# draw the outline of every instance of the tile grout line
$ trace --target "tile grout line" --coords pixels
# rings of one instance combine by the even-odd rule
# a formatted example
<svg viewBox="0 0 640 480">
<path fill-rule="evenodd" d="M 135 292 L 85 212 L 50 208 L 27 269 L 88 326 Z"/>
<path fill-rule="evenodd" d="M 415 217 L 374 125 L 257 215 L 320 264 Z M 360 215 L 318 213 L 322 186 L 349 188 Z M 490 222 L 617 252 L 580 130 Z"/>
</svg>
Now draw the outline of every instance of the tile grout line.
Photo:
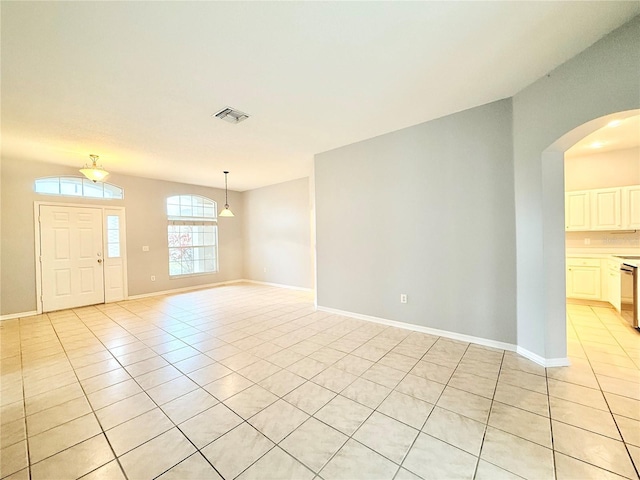
<svg viewBox="0 0 640 480">
<path fill-rule="evenodd" d="M 168 419 L 174 426 L 196 450 L 195 454 L 196 453 L 200 453 L 205 460 L 210 464 L 209 460 L 203 455 L 201 451 L 182 430 L 170 417 L 169 418 L 161 407 L 152 397 L 148 395 L 147 390 L 139 384 L 135 377 L 131 376 L 131 378 L 141 389 L 147 396 L 156 406 Z M 126 478 L 129 479 L 125 471 L 120 462 L 120 457 L 115 454 L 115 451 L 111 445 L 111 443 L 100 421 L 94 411 L 94 414 L 100 426 L 105 437 L 106 438 L 121 469 Z M 131 449 L 121 455 L 121 457 L 132 451 L 151 441 L 167 432 L 171 430 L 171 428 L 154 436 Z M 169 470 L 173 468 L 177 465 L 181 463 L 194 454 L 192 453 L 175 464 L 171 466 L 166 470 L 162 472 L 157 476 L 159 476 L 165 473 Z M 141 414 L 120 424 L 121 425 L 141 416 L 149 412 L 145 412 Z M 100 339 L 96 337 L 96 338 L 103 346 L 105 349 L 109 350 Z M 210 466 L 219 474 L 218 470 L 212 465 Z M 118 359 L 114 357 L 117 362 L 120 363 Z M 163 383 L 156 386 L 158 386 L 169 382 L 165 382 Z M 126 368 L 121 364 L 122 368 Z M 172 362 L 169 364 L 173 366 Z M 214 398 L 219 401 L 215 396 Z M 93 405 L 91 405 L 91 406 L 93 410 Z M 113 403 L 118 403 L 117 401 Z M 126 398 L 130 398 L 130 396 Z"/>
<path fill-rule="evenodd" d="M 257 337 L 257 335 L 262 332 L 253 333 L 249 333 L 246 331 L 252 327 L 252 324 L 247 325 L 247 322 L 251 323 L 249 320 L 252 318 L 258 317 L 261 315 L 254 315 L 250 317 L 243 318 L 243 314 L 238 315 L 234 315 L 235 321 L 230 323 L 226 325 L 221 326 L 220 328 L 224 328 L 236 324 L 241 324 L 243 325 L 236 328 L 233 328 L 229 334 L 236 332 L 242 332 L 247 334 L 247 336 L 239 339 L 234 342 L 229 343 L 221 340 L 223 343 L 227 343 L 227 345 L 235 346 L 234 344 L 241 341 L 246 338 L 255 338 L 260 339 L 262 343 L 255 345 L 256 347 L 262 344 L 271 343 L 271 340 L 264 340 L 264 338 Z M 169 340 L 166 342 L 164 342 L 156 345 L 162 345 L 169 342 L 174 341 L 179 341 L 185 345 L 180 347 L 177 349 L 186 348 L 184 347 L 194 348 L 191 343 L 183 341 L 184 335 L 180 336 L 180 337 L 176 335 L 176 330 L 165 330 L 155 322 L 157 322 L 157 318 L 146 320 L 138 315 L 136 312 L 130 312 L 135 316 L 137 320 L 144 321 L 148 321 L 154 328 L 165 331 L 167 335 L 171 336 L 174 340 Z M 68 362 L 74 372 L 74 376 L 79 383 L 86 398 L 87 396 L 83 386 L 82 385 L 76 372 L 76 369 L 71 362 L 66 349 L 64 345 L 70 342 L 66 339 L 64 344 L 62 344 L 58 331 L 51 320 L 49 320 L 52 327 L 55 332 L 59 342 L 61 344 Z M 148 346 L 145 342 L 129 332 L 125 327 L 122 327 L 105 312 L 98 310 L 103 315 L 111 321 L 117 324 L 126 331 L 128 335 L 131 335 L 146 346 L 144 348 L 148 348 L 154 352 L 154 358 L 157 357 L 163 358 L 166 361 L 161 353 L 157 351 L 152 347 Z M 360 344 L 357 348 L 351 351 L 346 353 L 342 350 L 337 350 L 341 352 L 339 353 L 344 353 L 343 357 L 341 359 L 349 355 L 353 355 L 359 358 L 364 358 L 352 353 L 354 351 L 363 346 L 377 337 L 384 334 L 390 327 L 385 328 L 387 329 L 382 330 L 377 333 L 372 337 L 368 338 L 365 342 Z M 328 330 L 335 326 L 335 325 L 330 326 L 330 327 L 320 330 L 313 329 L 314 331 L 313 335 L 308 336 L 301 339 L 296 343 L 280 349 L 280 351 L 288 349 L 295 345 L 303 342 L 310 341 L 314 343 L 310 338 L 318 334 L 323 334 Z M 90 332 L 93 337 L 97 338 L 100 343 L 104 346 L 104 343 L 101 337 L 98 337 L 98 334 L 94 330 L 97 324 L 90 324 L 85 322 L 84 318 L 80 318 L 74 311 L 74 314 L 78 317 L 80 321 L 86 328 L 88 332 Z M 166 315 L 171 318 L 175 319 L 179 322 L 188 326 L 180 330 L 186 330 L 187 328 L 192 329 L 198 330 L 202 333 L 209 335 L 213 338 L 220 340 L 208 331 L 204 331 L 190 324 L 189 321 L 184 321 L 180 319 L 176 319 L 177 318 L 170 315 Z M 302 385 L 307 384 L 305 383 L 310 382 L 316 385 L 320 385 L 323 388 L 327 388 L 322 385 L 315 383 L 314 378 L 321 374 L 329 368 L 333 367 L 336 363 L 340 361 L 339 359 L 327 365 L 327 367 L 322 371 L 310 378 L 303 377 L 305 381 Z M 383 398 L 376 408 L 372 409 L 372 411 L 362 423 L 358 427 L 353 433 L 352 435 L 348 437 L 347 441 L 352 438 L 366 422 L 371 416 L 375 412 L 379 413 L 386 416 L 387 415 L 380 412 L 378 412 L 378 407 L 385 401 Z M 295 317 L 268 329 L 262 330 L 267 331 L 273 329 L 271 328 L 276 328 L 280 325 L 285 325 L 290 323 L 294 323 L 304 317 L 312 315 L 312 313 L 305 313 L 303 316 Z M 545 370 L 545 380 L 547 391 L 547 395 L 546 393 L 548 403 L 549 415 L 549 420 L 551 423 L 552 417 L 551 419 L 550 405 L 549 380 L 549 376 L 547 370 Z M 333 340 L 333 342 L 328 343 L 315 343 L 320 346 L 318 349 L 310 353 L 302 356 L 305 358 L 311 358 L 315 360 L 312 356 L 315 352 L 321 349 L 326 348 L 333 348 L 330 344 L 338 340 Z M 278 337 L 274 337 L 277 338 L 286 336 L 294 332 L 302 330 L 307 326 L 303 324 L 295 324 L 299 327 L 295 329 L 287 331 L 281 331 L 277 332 L 282 334 Z M 458 362 L 458 366 L 454 370 L 454 374 L 450 375 L 446 385 L 445 383 L 445 388 L 449 387 L 457 389 L 457 388 L 450 385 L 449 384 L 460 364 L 464 358 L 464 354 Z M 416 438 L 407 452 L 409 452 L 413 446 L 413 444 L 418 437 L 421 432 L 422 434 L 422 429 L 433 412 L 433 410 L 437 405 L 437 399 L 434 406 L 434 407 L 420 429 L 418 429 L 418 434 Z M 593 370 L 593 365 L 591 365 L 591 360 L 589 356 L 584 349 L 584 345 L 582 345 L 582 338 L 578 335 L 576 336 L 582 347 L 587 360 L 591 367 L 592 372 L 595 374 Z M 23 386 L 22 384 L 23 395 L 23 406 L 25 409 L 25 423 L 26 421 L 26 402 L 24 376 L 23 372 L 22 374 Z M 495 400 L 495 396 L 497 388 L 499 381 L 499 375 L 496 382 L 491 400 L 491 406 L 489 410 L 489 416 L 490 414 Z M 620 430 L 618 426 L 612 411 L 608 401 L 605 396 L 605 401 L 609 412 L 613 418 L 619 433 L 621 434 Z M 84 329 L 82 333 L 75 333 L 79 329 L 71 329 L 69 330 L 74 333 L 70 337 L 78 337 L 78 341 L 83 337 Z M 437 337 L 437 339 L 422 356 L 416 363 L 413 368 L 420 362 L 424 359 L 424 357 L 429 350 L 433 347 L 438 340 L 443 337 Z M 341 339 L 347 336 L 351 333 L 356 331 L 360 329 L 364 325 L 360 325 L 352 330 L 344 334 L 341 336 L 337 339 Z M 300 309 L 295 309 L 288 312 L 286 310 L 282 310 L 283 311 L 282 316 L 287 316 L 292 314 L 296 311 L 301 311 L 305 308 L 298 308 Z M 394 344 L 396 345 L 390 349 L 386 351 L 382 358 L 392 352 L 396 347 L 402 343 L 402 340 Z M 480 453 L 478 455 L 478 459 L 479 459 L 482 451 L 482 446 L 484 443 L 484 435 L 486 435 L 486 431 L 488 427 L 488 423 L 489 419 L 488 418 L 485 424 L 485 432 L 483 436 Z M 552 445 L 551 449 L 554 453 L 554 459 L 555 461 L 555 447 L 553 435 L 553 429 L 551 425 Z M 500 373 L 504 367 L 505 354 L 503 351 L 501 360 Z M 190 379 L 189 374 L 184 373 L 182 370 L 178 369 L 181 374 L 178 378 L 185 377 L 189 378 L 189 380 L 194 381 Z M 257 361 L 264 361 L 268 363 L 272 363 L 264 357 L 259 355 L 255 355 L 259 360 Z M 192 357 L 187 357 L 182 360 L 177 360 L 174 362 L 169 361 L 168 364 L 176 368 L 174 364 Z M 124 371 L 132 378 L 139 387 L 141 385 L 136 381 L 135 377 L 132 377 L 130 373 L 126 369 L 126 367 L 123 367 Z M 235 347 L 241 350 L 238 354 L 247 354 L 247 350 L 243 347 Z M 237 372 L 252 365 L 252 364 L 240 368 L 237 370 L 231 370 L 235 373 L 242 376 L 243 375 Z M 384 364 L 379 363 L 381 359 L 379 359 L 368 368 L 371 368 L 376 365 L 382 365 L 389 366 Z M 369 370 L 365 370 L 362 374 L 355 376 L 354 383 L 358 379 L 364 378 L 361 376 Z M 390 389 L 390 391 L 385 397 L 385 399 L 393 392 L 397 390 L 394 390 L 401 381 L 396 384 L 396 387 Z M 155 400 L 151 399 L 154 405 L 162 411 L 162 406 L 159 405 Z M 339 392 L 335 394 L 333 398 L 338 395 L 342 395 L 342 393 L 345 389 L 349 387 L 350 384 L 345 387 Z M 411 373 L 411 369 L 403 374 L 402 380 L 407 377 Z M 284 370 L 289 372 L 288 367 L 280 367 L 279 365 L 275 365 L 280 368 L 279 372 Z M 281 399 L 288 403 L 289 402 L 283 398 L 291 392 L 287 392 L 283 397 L 277 396 L 278 399 Z M 196 382 L 193 382 L 197 385 L 196 389 L 204 389 L 204 386 L 202 386 Z M 202 354 L 208 357 L 206 353 L 198 350 L 199 353 L 194 354 L 194 356 Z M 170 401 L 175 400 L 192 392 L 188 392 L 181 395 Z M 93 378 L 97 376 L 109 373 L 109 371 L 96 375 L 93 377 L 87 377 L 88 379 Z M 596 375 L 596 379 L 598 383 L 598 387 L 601 392 L 604 392 L 601 387 Z M 598 315 L 591 311 L 599 321 L 604 324 Z M 100 361 L 89 364 L 77 368 L 83 368 L 83 367 L 95 364 L 100 363 Z M 23 364 L 23 352 L 21 348 L 21 367 Z M 147 389 L 142 388 L 142 392 L 144 392 L 148 397 Z M 336 454 L 334 454 L 325 464 L 329 463 Z M 477 472 L 478 467 L 479 463 L 479 460 L 476 463 L 476 467 L 475 471 Z M 620 346 L 628 356 L 628 353 L 621 344 Z M 105 433 L 104 429 L 102 428 L 102 424 L 98 421 L 103 433 Z M 172 420 L 172 422 L 178 429 L 180 431 L 184 434 L 176 424 Z M 472 346 L 468 343 L 465 352 Z M 245 389 L 233 394 L 236 395 L 242 393 Z M 105 350 L 108 351 L 111 356 L 114 356 L 108 348 Z M 252 384 L 259 385 L 259 384 L 249 379 Z M 376 453 L 382 455 L 385 459 L 386 457 L 375 450 L 372 450 Z M 170 350 L 164 353 L 170 353 L 177 350 Z M 122 366 L 117 358 L 115 358 L 116 362 Z M 243 419 L 243 421 L 240 425 L 243 423 L 248 423 L 248 421 Z M 91 404 L 92 411 L 96 417 L 95 412 Z M 556 466 L 554 461 L 554 472 L 556 472 Z M 200 317 L 200 318 L 204 319 L 206 316 L 206 314 Z M 221 363 L 213 359 L 211 360 L 216 363 Z M 189 457 L 187 457 L 177 464 L 181 463 Z M 399 468 L 396 472 L 396 476 L 400 471 Z M 158 386 L 162 385 L 168 382 L 164 382 L 158 385 Z M 626 441 L 625 443 L 623 439 L 622 443 L 626 446 Z M 201 449 L 196 448 L 197 451 L 201 452 Z M 314 324 L 322 320 L 318 319 Z M 374 383 L 378 385 L 382 385 L 374 381 Z M 403 462 L 406 457 L 406 453 L 402 461 Z M 30 460 L 29 461 L 29 468 L 31 467 Z M 344 370 L 345 373 L 351 373 L 345 370 Z M 57 355 L 54 353 L 49 356 Z M 274 316 L 269 318 L 278 318 Z M 441 392 L 438 398 L 443 394 Z M 360 402 L 352 400 L 359 404 Z M 315 413 L 309 416 L 313 417 Z M 367 448 L 371 448 L 365 445 L 363 445 Z M 627 447 L 627 452 L 629 455 L 629 451 Z M 211 384 L 218 380 L 214 380 Z M 454 444 L 453 447 L 458 448 Z M 63 321 L 64 323 L 69 322 L 67 321 Z M 211 442 L 206 445 L 209 445 L 213 442 Z M 255 308 L 253 312 L 257 311 Z M 90 352 L 87 356 L 92 354 Z M 27 449 L 28 447 L 28 440 L 27 442 Z M 147 337 L 150 338 L 156 338 L 154 337 Z M 287 305 L 285 302 L 283 305 Z M 269 311 L 275 311 L 274 309 Z M 101 327 L 100 330 L 104 330 Z M 65 334 L 65 338 L 69 338 L 66 336 Z M 248 353 L 251 355 L 254 353 Z M 121 382 L 117 382 L 115 385 Z M 219 438 L 225 435 L 221 435 Z M 338 449 L 339 452 L 342 449 Z M 254 464 L 251 464 L 248 468 Z M 366 379 L 370 382 L 371 380 Z M 365 405 L 368 408 L 372 408 L 367 406 Z M 99 324 L 100 326 L 104 324 Z M 43 344 L 46 340 L 42 342 Z M 75 346 L 75 341 L 73 343 Z M 229 358 L 228 356 L 224 358 Z M 219 402 L 224 404 L 224 402 Z M 517 406 L 513 408 L 518 408 Z M 255 429 L 250 423 L 250 425 Z M 297 429 L 294 429 L 294 433 L 295 431 Z M 354 441 L 359 442 L 354 439 Z M 279 442 L 277 445 L 281 444 Z M 115 456 L 115 451 L 113 455 Z M 119 457 L 114 457 L 117 459 Z M 601 466 L 597 468 L 602 468 Z M 144 360 L 139 361 L 143 362 Z M 425 378 L 429 379 L 426 376 Z M 187 335 L 187 337 L 189 336 L 191 335 Z M 255 347 L 251 347 L 250 349 Z M 196 371 L 198 370 L 200 369 L 196 369 Z M 173 379 L 168 381 L 172 381 Z M 234 427 L 234 429 L 236 428 L 238 427 Z M 582 462 L 582 460 L 578 460 Z M 280 310 L 282 309 L 275 309 Z M 227 333 L 224 334 L 227 335 Z M 207 368 L 206 367 L 201 368 Z M 519 370 L 520 369 L 514 369 Z M 331 391 L 331 389 L 328 390 Z M 591 430 L 585 430 L 590 431 Z M 633 460 L 632 463 L 633 466 Z M 156 310 L 159 311 L 161 310 Z M 200 324 L 203 325 L 205 324 Z M 605 327 L 606 329 L 606 324 Z M 193 334 L 196 335 L 198 334 Z M 387 347 L 382 347 L 385 348 Z M 138 363 L 140 362 L 135 362 Z M 223 365 L 225 364 L 220 364 Z M 109 387 L 104 387 L 107 388 Z M 295 387 L 298 388 L 300 387 Z M 443 391 L 444 393 L 444 388 Z M 336 392 L 331 392 L 334 393 Z M 466 392 L 469 393 L 471 392 Z M 169 402 L 164 402 L 167 403 Z M 136 418 L 138 417 L 133 417 Z M 189 417 L 192 418 L 194 417 Z M 394 417 L 389 417 L 392 418 Z M 400 422 L 403 423 L 405 422 Z M 576 427 L 579 428 L 581 427 Z M 282 441 L 285 439 L 281 440 Z M 294 458 L 296 457 L 291 457 Z"/>
<path fill-rule="evenodd" d="M 114 450 L 101 425 L 92 404 L 89 401 L 85 391 L 79 379 L 62 341 L 61 341 L 59 333 L 54 324 L 49 317 L 49 315 L 47 315 L 57 339 L 61 346 L 69 364 L 78 383 L 83 392 L 84 397 L 91 409 L 94 418 L 100 427 L 101 433 L 90 437 L 55 453 L 47 457 L 42 459 L 38 462 L 36 464 L 53 457 L 90 439 L 103 435 L 110 449 L 122 472 L 126 479 L 128 478 L 117 457 Z M 97 470 L 110 462 L 110 461 L 98 466 L 92 470 L 83 474 L 83 476 L 93 472 L 93 471 Z M 80 317 L 74 312 L 78 320 L 82 321 Z"/>
<path fill-rule="evenodd" d="M 578 339 L 587 357 L 587 361 L 595 378 L 602 396 L 606 405 L 607 405 L 608 411 L 620 436 L 623 445 L 629 458 L 631 464 L 635 471 L 636 475 L 640 478 L 640 471 L 638 466 L 636 466 L 630 451 L 620 428 L 606 396 L 599 379 L 594 369 L 593 368 L 592 361 L 589 357 L 589 355 L 582 344 L 582 341 L 579 337 Z M 601 319 L 593 309 L 592 307 L 589 307 L 593 315 L 597 318 L 599 322 L 604 324 Z M 595 465 L 593 465 L 604 470 L 611 471 Z M 626 352 L 626 350 L 620 345 L 621 348 Z M 596 433 L 595 431 L 590 433 Z"/>
<path fill-rule="evenodd" d="M 23 321 L 19 320 L 19 330 L 18 330 L 20 350 L 20 360 L 21 376 L 22 390 L 24 414 L 25 442 L 27 458 L 27 466 L 29 479 L 31 480 L 32 476 L 31 467 L 31 456 L 29 436 L 29 431 L 27 419 L 27 404 L 26 406 L 27 398 L 25 389 L 24 368 L 24 359 L 22 345 L 22 322 Z M 48 314 L 47 317 L 48 320 Z"/>
<path fill-rule="evenodd" d="M 502 370 L 505 356 L 505 352 L 503 351 L 498 372 L 498 375 L 491 399 L 491 404 L 489 408 L 489 413 L 484 428 L 482 439 L 478 453 L 476 465 L 473 476 L 474 480 L 476 478 L 481 459 L 482 454 L 482 450 L 484 446 L 486 435 L 489 425 L 490 418 L 492 413 L 495 396 L 500 378 L 500 374 Z M 501 467 L 495 465 L 499 468 L 503 468 Z M 503 469 L 507 471 L 509 470 Z"/>
<path fill-rule="evenodd" d="M 405 454 L 400 464 L 400 467 L 396 473 L 395 478 L 403 467 L 404 462 L 414 446 L 421 433 L 431 436 L 433 438 L 437 438 L 432 436 L 427 433 L 423 432 L 423 430 L 436 407 L 437 407 L 437 404 L 449 383 L 455 372 L 458 368 L 463 359 L 471 344 L 468 342 L 465 351 L 461 356 L 449 379 L 433 404 L 433 407 L 419 430 L 418 434 L 411 444 L 409 448 Z M 437 342 L 437 340 L 425 353 L 421 358 L 422 359 L 431 349 Z M 462 451 L 464 451 L 455 446 L 448 443 L 443 440 L 437 439 Z M 406 470 L 422 478 L 421 476 L 406 468 Z M 443 337 L 438 337 L 439 339 Z M 478 461 L 476 461 L 477 466 Z"/>
</svg>

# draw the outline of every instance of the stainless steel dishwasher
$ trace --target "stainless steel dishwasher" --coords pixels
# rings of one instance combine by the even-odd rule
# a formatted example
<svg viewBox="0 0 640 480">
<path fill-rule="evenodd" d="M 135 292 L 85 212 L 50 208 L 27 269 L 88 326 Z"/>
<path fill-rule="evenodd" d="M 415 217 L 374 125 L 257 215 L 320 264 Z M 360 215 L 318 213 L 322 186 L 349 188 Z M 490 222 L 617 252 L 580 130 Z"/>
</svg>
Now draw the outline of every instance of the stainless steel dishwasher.
<svg viewBox="0 0 640 480">
<path fill-rule="evenodd" d="M 638 320 L 638 267 L 634 265 L 630 265 L 629 263 L 621 263 L 621 287 L 620 291 L 621 295 L 621 314 L 624 319 L 632 325 L 635 329 L 639 329 Z"/>
</svg>

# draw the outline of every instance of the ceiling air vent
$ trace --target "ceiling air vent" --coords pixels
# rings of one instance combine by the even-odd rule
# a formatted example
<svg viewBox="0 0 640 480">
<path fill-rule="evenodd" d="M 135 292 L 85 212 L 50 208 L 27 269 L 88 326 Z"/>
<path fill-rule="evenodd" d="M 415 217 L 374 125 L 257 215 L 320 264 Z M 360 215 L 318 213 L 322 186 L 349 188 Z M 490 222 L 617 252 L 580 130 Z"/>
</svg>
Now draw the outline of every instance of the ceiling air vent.
<svg viewBox="0 0 640 480">
<path fill-rule="evenodd" d="M 222 120 L 235 124 L 247 119 L 249 115 L 229 107 L 227 107 L 212 115 Z"/>
</svg>

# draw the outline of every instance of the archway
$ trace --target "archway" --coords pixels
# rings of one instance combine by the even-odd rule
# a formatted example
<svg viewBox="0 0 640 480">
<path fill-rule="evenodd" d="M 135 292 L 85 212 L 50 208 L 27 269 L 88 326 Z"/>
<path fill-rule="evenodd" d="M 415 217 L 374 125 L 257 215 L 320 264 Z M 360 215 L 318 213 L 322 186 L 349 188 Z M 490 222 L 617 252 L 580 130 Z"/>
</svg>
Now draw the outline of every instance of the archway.
<svg viewBox="0 0 640 480">
<path fill-rule="evenodd" d="M 544 257 L 545 319 L 545 366 L 560 366 L 569 364 L 567 357 L 565 252 L 564 166 L 564 152 L 588 135 L 605 126 L 614 119 L 623 119 L 639 114 L 640 110 L 636 109 L 605 115 L 580 125 L 559 138 L 542 152 L 543 240 Z"/>
</svg>

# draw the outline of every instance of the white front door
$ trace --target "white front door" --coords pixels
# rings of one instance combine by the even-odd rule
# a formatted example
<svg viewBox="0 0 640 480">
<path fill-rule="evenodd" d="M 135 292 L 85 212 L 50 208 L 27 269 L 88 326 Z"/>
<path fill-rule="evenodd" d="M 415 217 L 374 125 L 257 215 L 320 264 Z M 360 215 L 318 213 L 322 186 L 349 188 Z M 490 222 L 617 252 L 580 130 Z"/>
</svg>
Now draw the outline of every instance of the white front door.
<svg viewBox="0 0 640 480">
<path fill-rule="evenodd" d="M 40 216 L 42 292 L 42 306 L 44 312 L 95 304 L 104 303 L 103 256 L 103 229 L 102 210 L 94 208 L 40 205 Z"/>
</svg>

